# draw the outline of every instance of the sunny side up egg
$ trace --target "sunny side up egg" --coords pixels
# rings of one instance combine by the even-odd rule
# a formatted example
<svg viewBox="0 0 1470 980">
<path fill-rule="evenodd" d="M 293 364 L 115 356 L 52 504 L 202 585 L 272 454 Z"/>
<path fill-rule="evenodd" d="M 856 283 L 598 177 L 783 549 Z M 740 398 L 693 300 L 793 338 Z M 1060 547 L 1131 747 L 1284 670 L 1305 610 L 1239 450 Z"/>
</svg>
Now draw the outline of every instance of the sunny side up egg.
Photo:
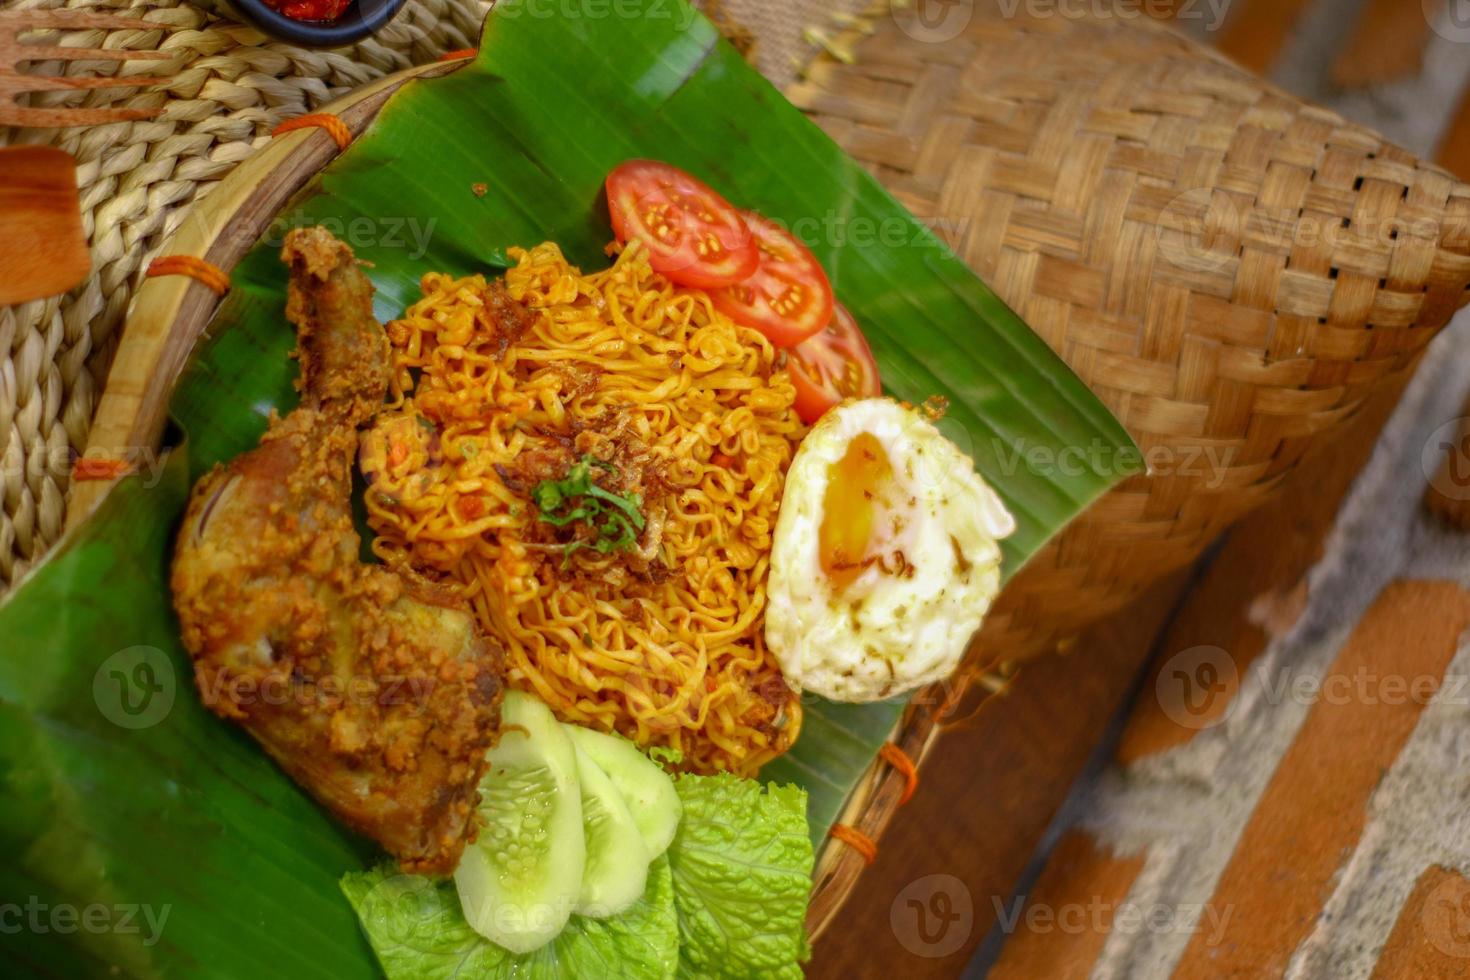
<svg viewBox="0 0 1470 980">
<path fill-rule="evenodd" d="M 942 679 L 954 670 L 1000 586 L 1000 540 L 1014 531 L 1014 521 L 994 491 L 976 474 L 972 461 L 916 411 L 883 397 L 847 402 L 828 412 L 804 438 L 788 471 L 774 538 L 765 620 L 765 639 L 790 683 L 837 701 L 873 701 Z"/>
</svg>

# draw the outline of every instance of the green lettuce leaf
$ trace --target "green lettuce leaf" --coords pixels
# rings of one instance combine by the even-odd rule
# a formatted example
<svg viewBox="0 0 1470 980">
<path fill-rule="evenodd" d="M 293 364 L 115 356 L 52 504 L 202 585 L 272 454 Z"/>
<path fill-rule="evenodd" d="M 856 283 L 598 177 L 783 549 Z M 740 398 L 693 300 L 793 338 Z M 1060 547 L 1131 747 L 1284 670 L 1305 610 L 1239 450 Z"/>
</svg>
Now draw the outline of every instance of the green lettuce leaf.
<svg viewBox="0 0 1470 980">
<path fill-rule="evenodd" d="M 662 768 L 666 768 L 677 765 L 683 761 L 683 754 L 681 750 L 669 746 L 651 745 L 640 748 L 648 757 Z"/>
<path fill-rule="evenodd" d="M 483 980 L 578 980 L 593 977 L 615 980 L 668 980 L 675 975 L 679 942 L 669 861 L 661 857 L 650 865 L 647 890 L 638 903 L 620 915 L 603 920 L 574 915 L 562 933 L 549 944 L 529 954 L 515 955 L 482 937 L 466 923 L 453 880 L 401 874 L 392 864 L 344 876 L 341 883 L 389 980 Z"/>
<path fill-rule="evenodd" d="M 341 883 L 389 980 L 552 980 L 590 977 L 632 980 L 680 978 L 800 978 L 810 950 L 804 928 L 814 854 L 808 832 L 805 791 L 793 785 L 770 785 L 726 774 L 710 777 L 683 775 L 674 781 L 685 810 L 680 828 L 667 854 L 650 865 L 648 888 L 637 906 L 609 920 L 573 916 L 564 932 L 544 948 L 518 957 L 477 934 L 465 921 L 453 880 L 399 874 L 392 864 L 346 875 Z"/>
<path fill-rule="evenodd" d="M 790 785 L 768 785 L 727 774 L 707 777 L 684 775 L 674 781 L 684 807 L 683 821 L 667 855 L 672 871 L 679 932 L 679 977 L 684 978 L 802 977 L 800 964 L 808 955 L 804 924 L 813 866 L 813 847 L 808 833 L 806 790 Z"/>
</svg>

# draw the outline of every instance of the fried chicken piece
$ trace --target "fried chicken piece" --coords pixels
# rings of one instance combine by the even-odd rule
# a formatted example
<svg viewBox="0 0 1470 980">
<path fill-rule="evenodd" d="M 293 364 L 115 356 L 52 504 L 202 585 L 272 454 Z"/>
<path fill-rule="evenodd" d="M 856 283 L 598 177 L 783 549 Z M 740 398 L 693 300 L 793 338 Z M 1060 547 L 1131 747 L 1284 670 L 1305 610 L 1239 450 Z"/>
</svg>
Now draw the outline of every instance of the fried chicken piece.
<svg viewBox="0 0 1470 980">
<path fill-rule="evenodd" d="M 498 727 L 504 671 L 503 649 L 482 634 L 472 614 L 444 590 L 406 574 L 361 562 L 349 500 L 358 426 L 370 420 L 384 399 L 389 369 L 386 337 L 371 312 L 372 288 L 346 246 L 319 228 L 292 231 L 281 254 L 292 270 L 287 314 L 299 329 L 302 405 L 283 420 L 273 420 L 259 447 L 202 477 L 193 491 L 177 541 L 172 577 L 173 598 L 204 702 L 218 713 L 243 725 L 293 778 L 345 823 L 381 843 L 409 872 L 451 872 L 475 829 L 476 790 Z"/>
</svg>

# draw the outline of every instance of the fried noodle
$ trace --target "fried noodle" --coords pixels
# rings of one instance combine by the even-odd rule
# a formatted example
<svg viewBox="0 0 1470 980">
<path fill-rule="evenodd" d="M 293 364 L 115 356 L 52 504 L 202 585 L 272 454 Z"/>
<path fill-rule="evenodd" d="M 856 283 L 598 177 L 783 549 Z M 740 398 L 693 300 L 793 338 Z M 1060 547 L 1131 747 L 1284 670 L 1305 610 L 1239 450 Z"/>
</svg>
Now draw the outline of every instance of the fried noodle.
<svg viewBox="0 0 1470 980">
<path fill-rule="evenodd" d="M 549 242 L 528 251 L 513 248 L 504 290 L 535 314 L 508 334 L 499 283 L 430 273 L 421 280 L 423 298 L 387 328 L 395 357 L 395 407 L 363 439 L 363 467 L 371 485 L 365 497 L 377 555 L 460 585 L 485 626 L 506 643 L 511 685 L 538 694 L 563 720 L 619 732 L 643 744 L 677 748 L 689 770 L 750 773 L 796 740 L 801 707 L 764 645 L 762 623 L 772 536 L 786 471 L 803 430 L 792 409 L 794 391 L 775 348 L 715 310 L 704 292 L 676 287 L 652 270 L 636 245 L 624 251 L 610 268 L 584 276 Z M 571 553 L 541 516 L 529 490 L 540 480 L 564 477 L 573 460 L 591 455 L 638 497 L 647 521 L 634 552 L 601 553 L 587 546 Z"/>
</svg>

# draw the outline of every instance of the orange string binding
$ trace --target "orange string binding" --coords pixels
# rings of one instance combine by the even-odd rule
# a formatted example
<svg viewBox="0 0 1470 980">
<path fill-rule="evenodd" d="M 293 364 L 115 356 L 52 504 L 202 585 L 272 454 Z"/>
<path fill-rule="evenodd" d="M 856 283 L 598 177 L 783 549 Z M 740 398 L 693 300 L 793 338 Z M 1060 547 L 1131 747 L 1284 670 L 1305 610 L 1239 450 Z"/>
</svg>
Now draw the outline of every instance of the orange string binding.
<svg viewBox="0 0 1470 980">
<path fill-rule="evenodd" d="M 439 56 L 436 60 L 441 62 L 465 59 L 474 57 L 477 53 L 477 49 L 473 48 L 465 48 L 447 52 Z"/>
<path fill-rule="evenodd" d="M 124 459 L 101 457 L 80 457 L 74 462 L 71 479 L 75 482 L 100 481 L 112 481 L 133 471 L 133 465 Z"/>
<path fill-rule="evenodd" d="M 149 278 L 171 275 L 182 275 L 190 277 L 203 284 L 217 294 L 222 296 L 231 288 L 228 274 L 218 267 L 198 257 L 186 255 L 159 256 L 151 261 L 144 275 Z"/>
<path fill-rule="evenodd" d="M 885 742 L 879 751 L 879 756 L 894 769 L 902 774 L 906 781 L 906 786 L 898 802 L 899 807 L 905 805 L 912 797 L 919 785 L 919 776 L 915 762 L 894 742 Z"/>
<path fill-rule="evenodd" d="M 876 842 L 862 832 L 851 826 L 842 824 L 834 824 L 829 831 L 829 836 L 842 842 L 853 848 L 864 860 L 867 865 L 871 865 L 876 860 L 878 848 Z"/>
<path fill-rule="evenodd" d="M 352 133 L 345 123 L 336 115 L 329 113 L 309 113 L 281 122 L 272 131 L 273 136 L 307 128 L 320 128 L 326 131 L 338 145 L 340 150 L 345 150 L 352 141 Z"/>
</svg>

